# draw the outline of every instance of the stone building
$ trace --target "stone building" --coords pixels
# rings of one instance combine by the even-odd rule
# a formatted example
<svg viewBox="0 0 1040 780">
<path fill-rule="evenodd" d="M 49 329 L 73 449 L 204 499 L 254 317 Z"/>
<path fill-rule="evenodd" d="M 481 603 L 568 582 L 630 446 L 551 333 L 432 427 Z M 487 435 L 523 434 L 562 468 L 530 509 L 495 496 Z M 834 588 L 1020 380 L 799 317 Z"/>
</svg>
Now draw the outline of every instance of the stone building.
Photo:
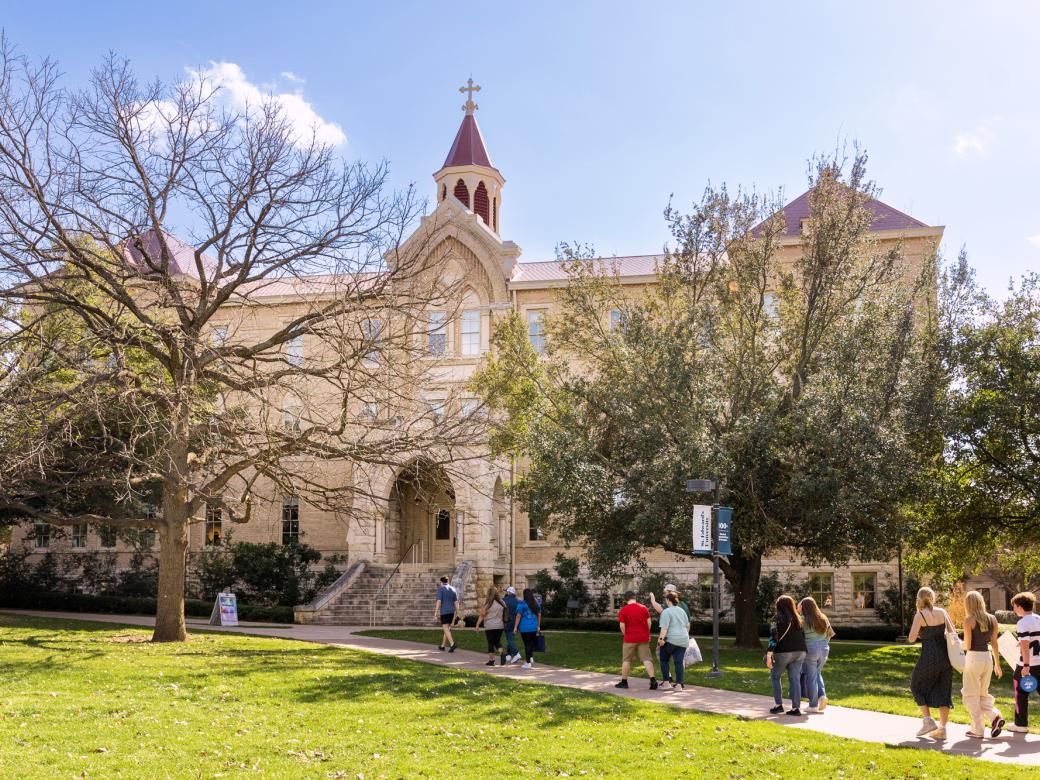
<svg viewBox="0 0 1040 780">
<path fill-rule="evenodd" d="M 425 467 L 421 452 L 408 467 L 367 474 L 369 499 L 347 517 L 312 509 L 297 496 L 268 496 L 267 509 L 232 530 L 218 510 L 208 512 L 191 530 L 190 549 L 199 554 L 226 541 L 304 541 L 327 555 L 341 555 L 348 563 L 341 580 L 315 602 L 297 610 L 297 620 L 324 622 L 380 622 L 389 603 L 416 605 L 387 615 L 389 622 L 426 619 L 432 609 L 433 582 L 441 573 L 452 573 L 471 599 L 489 583 L 522 585 L 538 570 L 551 567 L 561 547 L 535 527 L 507 494 L 516 464 L 492 459 L 484 452 L 471 452 L 450 474 Z M 543 344 L 542 319 L 551 311 L 567 275 L 558 261 L 521 261 L 521 246 L 502 237 L 508 220 L 503 198 L 506 180 L 491 161 L 470 100 L 444 163 L 433 176 L 436 205 L 401 250 L 427 252 L 441 274 L 463 282 L 457 310 L 440 314 L 439 326 L 425 335 L 432 357 L 438 361 L 438 381 L 420 390 L 424 401 L 444 414 L 466 414 L 477 402 L 460 391 L 478 366 L 498 317 L 518 310 L 536 349 Z M 807 568 L 797 560 L 778 556 L 763 563 L 763 573 L 778 572 L 782 581 L 809 580 L 810 589 L 838 623 L 876 623 L 875 602 L 897 577 L 896 561 L 855 562 L 846 567 Z M 876 217 L 871 229 L 879 241 L 901 244 L 908 276 L 915 274 L 940 242 L 944 228 L 929 226 L 877 200 L 868 204 Z M 125 564 L 133 549 L 110 533 L 83 526 L 58 536 L 43 528 L 16 533 L 12 544 L 28 546 L 35 553 L 54 552 L 71 556 L 87 550 L 111 551 Z M 688 586 L 688 600 L 695 609 L 707 610 L 710 587 L 710 562 L 658 552 L 649 555 L 650 563 Z M 657 254 L 602 260 L 632 288 L 654 284 Z M 273 321 L 256 320 L 249 327 L 263 329 L 287 314 L 307 292 L 290 284 L 270 287 L 264 315 Z M 784 207 L 786 252 L 796 255 L 808 212 L 808 197 L 805 193 Z M 610 587 L 621 592 L 639 577 L 635 572 L 620 572 Z M 146 548 L 155 544 L 154 536 L 143 535 L 137 545 Z M 233 324 L 237 314 L 229 310 L 226 322 Z"/>
</svg>

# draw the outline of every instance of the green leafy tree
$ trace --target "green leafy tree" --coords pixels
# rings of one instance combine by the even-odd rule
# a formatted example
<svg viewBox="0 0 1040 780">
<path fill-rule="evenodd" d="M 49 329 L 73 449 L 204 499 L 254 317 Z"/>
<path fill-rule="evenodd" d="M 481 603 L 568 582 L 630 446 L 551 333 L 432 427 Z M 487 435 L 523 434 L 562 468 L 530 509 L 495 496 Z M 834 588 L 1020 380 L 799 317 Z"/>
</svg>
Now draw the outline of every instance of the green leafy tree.
<svg viewBox="0 0 1040 780">
<path fill-rule="evenodd" d="M 845 170 L 831 159 L 818 162 L 811 177 L 811 220 L 798 247 L 783 243 L 784 222 L 774 201 L 710 187 L 689 215 L 665 211 L 674 240 L 658 269 L 657 284 L 635 294 L 586 249 L 564 245 L 560 250 L 571 277 L 546 325 L 546 355 L 535 354 L 519 316 L 508 317 L 494 335 L 495 351 L 474 385 L 498 415 L 493 447 L 525 458 L 528 466 L 513 488 L 534 522 L 585 548 L 596 571 L 614 572 L 654 547 L 689 555 L 691 498 L 684 489 L 687 478 L 720 476 L 723 502 L 735 508 L 734 550 L 720 564 L 734 596 L 738 645 L 757 647 L 756 601 L 763 557 L 773 551 L 790 550 L 810 563 L 887 558 L 905 529 L 901 507 L 911 491 L 919 463 L 919 410 L 933 395 L 926 370 L 935 275 L 929 262 L 920 279 L 905 274 L 899 246 L 879 244 L 869 229 L 873 217 L 865 206 L 876 190 L 865 176 L 865 157 L 860 155 Z"/>
</svg>

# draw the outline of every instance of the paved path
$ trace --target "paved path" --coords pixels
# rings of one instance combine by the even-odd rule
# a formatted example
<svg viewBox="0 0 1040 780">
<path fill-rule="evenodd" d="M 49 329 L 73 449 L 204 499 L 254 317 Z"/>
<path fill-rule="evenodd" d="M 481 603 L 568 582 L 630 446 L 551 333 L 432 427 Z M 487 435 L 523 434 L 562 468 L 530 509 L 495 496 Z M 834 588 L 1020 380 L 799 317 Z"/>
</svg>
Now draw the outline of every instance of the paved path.
<svg viewBox="0 0 1040 780">
<path fill-rule="evenodd" d="M 460 650 L 453 653 L 438 651 L 435 646 L 359 635 L 366 627 L 248 624 L 235 628 L 208 626 L 204 621 L 188 620 L 191 630 L 210 630 L 299 640 L 363 650 L 415 661 L 499 676 L 522 682 L 549 684 L 662 704 L 687 709 L 773 722 L 784 726 L 893 746 L 931 750 L 1005 763 L 1040 766 L 1040 735 L 1006 732 L 997 739 L 973 739 L 966 736 L 967 726 L 951 723 L 944 743 L 914 736 L 920 724 L 920 719 L 829 705 L 825 714 L 800 717 L 768 715 L 768 708 L 773 705 L 772 697 L 692 686 L 680 693 L 649 691 L 645 680 L 633 678 L 630 690 L 614 689 L 617 676 L 537 664 L 532 670 L 521 670 L 518 665 L 486 667 L 487 655 Z M 155 620 L 151 617 L 13 610 L 0 611 L 43 617 L 152 626 Z"/>
</svg>

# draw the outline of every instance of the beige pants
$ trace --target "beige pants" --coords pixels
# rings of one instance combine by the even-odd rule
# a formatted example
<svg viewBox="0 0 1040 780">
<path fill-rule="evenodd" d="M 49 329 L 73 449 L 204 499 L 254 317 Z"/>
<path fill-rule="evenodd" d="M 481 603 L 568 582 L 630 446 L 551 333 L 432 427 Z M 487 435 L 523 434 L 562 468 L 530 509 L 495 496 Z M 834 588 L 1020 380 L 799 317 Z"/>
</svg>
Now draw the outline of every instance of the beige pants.
<svg viewBox="0 0 1040 780">
<path fill-rule="evenodd" d="M 994 698 L 988 691 L 993 668 L 993 660 L 990 651 L 968 651 L 966 655 L 966 660 L 962 678 L 963 686 L 961 691 L 963 702 L 972 720 L 971 730 L 978 734 L 984 734 L 986 722 L 1001 715 L 994 705 Z"/>
</svg>

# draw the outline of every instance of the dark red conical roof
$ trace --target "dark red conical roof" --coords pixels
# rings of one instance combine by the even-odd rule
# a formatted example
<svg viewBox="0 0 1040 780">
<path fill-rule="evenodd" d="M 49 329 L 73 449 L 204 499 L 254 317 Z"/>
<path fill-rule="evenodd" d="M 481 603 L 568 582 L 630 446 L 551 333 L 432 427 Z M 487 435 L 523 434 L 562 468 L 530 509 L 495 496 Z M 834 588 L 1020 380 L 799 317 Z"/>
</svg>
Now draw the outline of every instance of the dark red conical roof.
<svg viewBox="0 0 1040 780">
<path fill-rule="evenodd" d="M 468 114 L 464 117 L 454 141 L 442 167 L 476 165 L 494 169 L 487 152 L 479 127 L 475 118 L 472 114 Z"/>
</svg>

